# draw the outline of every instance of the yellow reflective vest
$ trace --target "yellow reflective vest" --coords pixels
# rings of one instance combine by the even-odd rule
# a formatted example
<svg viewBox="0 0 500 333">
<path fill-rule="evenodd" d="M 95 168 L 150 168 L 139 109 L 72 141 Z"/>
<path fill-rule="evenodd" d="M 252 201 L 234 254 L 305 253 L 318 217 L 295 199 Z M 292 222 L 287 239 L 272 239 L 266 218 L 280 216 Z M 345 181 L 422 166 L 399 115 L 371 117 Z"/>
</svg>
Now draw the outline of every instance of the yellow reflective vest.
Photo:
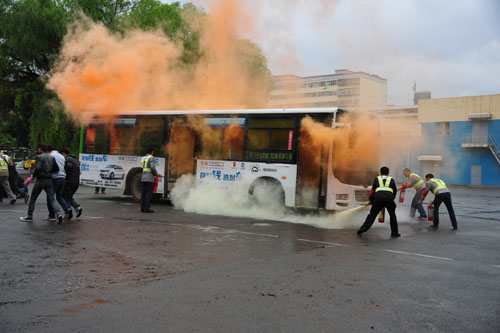
<svg viewBox="0 0 500 333">
<path fill-rule="evenodd" d="M 151 172 L 151 168 L 148 167 L 149 161 L 153 156 L 154 155 L 147 155 L 143 157 L 142 157 L 141 161 L 141 165 L 143 170 L 143 172 Z"/>
<path fill-rule="evenodd" d="M 387 191 L 393 193 L 394 193 L 394 191 L 390 186 L 390 184 L 392 177 L 388 176 L 378 176 L 377 178 L 379 183 L 379 187 L 376 188 L 375 192 L 383 191 Z"/>
</svg>

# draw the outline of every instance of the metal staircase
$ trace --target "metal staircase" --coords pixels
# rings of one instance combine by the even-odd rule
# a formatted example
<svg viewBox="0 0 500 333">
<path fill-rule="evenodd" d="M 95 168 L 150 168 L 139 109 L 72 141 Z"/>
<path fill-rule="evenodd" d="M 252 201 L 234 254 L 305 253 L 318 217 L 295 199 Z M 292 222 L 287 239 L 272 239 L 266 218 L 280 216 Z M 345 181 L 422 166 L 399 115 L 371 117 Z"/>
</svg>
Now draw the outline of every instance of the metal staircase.
<svg viewBox="0 0 500 333">
<path fill-rule="evenodd" d="M 498 163 L 500 164 L 500 148 L 495 139 L 492 135 L 488 135 L 488 145 L 491 151 L 495 157 Z"/>
</svg>

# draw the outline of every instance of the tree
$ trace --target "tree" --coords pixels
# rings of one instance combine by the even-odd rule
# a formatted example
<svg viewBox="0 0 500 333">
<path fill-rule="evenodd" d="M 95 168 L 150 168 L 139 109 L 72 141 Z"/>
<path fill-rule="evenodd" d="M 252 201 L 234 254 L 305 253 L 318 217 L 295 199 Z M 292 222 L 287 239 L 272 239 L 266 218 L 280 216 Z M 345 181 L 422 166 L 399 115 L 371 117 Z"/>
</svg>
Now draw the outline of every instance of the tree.
<svg viewBox="0 0 500 333">
<path fill-rule="evenodd" d="M 68 21 L 68 13 L 56 1 L 42 0 L 26 0 L 24 1 L 4 1 L 0 7 L 0 60 L 0 116 L 7 129 L 6 134 L 16 138 L 17 144 L 24 145 L 29 144 L 29 122 L 35 108 L 31 103 L 36 94 L 43 90 L 43 81 L 50 71 L 60 49 Z"/>
</svg>

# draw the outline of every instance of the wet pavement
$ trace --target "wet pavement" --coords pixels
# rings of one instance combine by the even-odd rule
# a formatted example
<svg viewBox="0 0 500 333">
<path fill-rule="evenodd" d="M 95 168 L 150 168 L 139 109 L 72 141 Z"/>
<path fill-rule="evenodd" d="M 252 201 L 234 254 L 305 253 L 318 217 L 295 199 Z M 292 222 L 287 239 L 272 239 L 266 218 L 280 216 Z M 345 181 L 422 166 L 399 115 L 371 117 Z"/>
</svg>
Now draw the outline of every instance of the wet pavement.
<svg viewBox="0 0 500 333">
<path fill-rule="evenodd" d="M 500 188 L 451 187 L 460 230 L 453 231 L 444 206 L 439 231 L 430 230 L 428 222 L 400 218 L 400 239 L 391 239 L 388 225 L 378 225 L 360 238 L 355 235 L 355 228 L 324 229 L 306 225 L 266 220 L 186 213 L 175 209 L 166 201 L 153 205 L 154 214 L 141 214 L 137 203 L 113 190 L 94 196 L 92 188 L 82 187 L 76 197 L 84 208 L 83 216 L 60 224 L 42 220 L 47 212 L 44 195 L 39 198 L 33 223 L 20 222 L 18 217 L 26 215 L 27 205 L 0 203 L 0 331 L 66 332 L 71 331 L 115 332 L 188 331 L 232 332 L 243 331 L 329 332 L 334 331 L 469 331 L 500 332 Z M 366 211 L 352 217 L 354 225 L 361 225 Z M 404 215 L 409 206 L 399 205 L 398 216 Z"/>
</svg>

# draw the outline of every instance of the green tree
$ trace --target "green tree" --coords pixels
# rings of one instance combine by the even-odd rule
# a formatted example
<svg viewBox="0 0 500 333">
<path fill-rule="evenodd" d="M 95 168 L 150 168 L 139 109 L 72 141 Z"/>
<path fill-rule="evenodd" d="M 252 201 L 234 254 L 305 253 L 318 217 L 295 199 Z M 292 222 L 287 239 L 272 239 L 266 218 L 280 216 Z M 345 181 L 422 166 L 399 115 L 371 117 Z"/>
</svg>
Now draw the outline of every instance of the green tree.
<svg viewBox="0 0 500 333">
<path fill-rule="evenodd" d="M 24 145 L 29 144 L 30 120 L 35 108 L 31 103 L 35 94 L 43 90 L 43 80 L 45 80 L 60 50 L 63 38 L 65 34 L 69 16 L 67 12 L 57 1 L 41 0 L 25 0 L 23 1 L 2 1 L 0 8 L 0 67 L 0 117 L 4 122 L 7 129 L 7 134 L 17 139 L 17 144 Z"/>
</svg>

